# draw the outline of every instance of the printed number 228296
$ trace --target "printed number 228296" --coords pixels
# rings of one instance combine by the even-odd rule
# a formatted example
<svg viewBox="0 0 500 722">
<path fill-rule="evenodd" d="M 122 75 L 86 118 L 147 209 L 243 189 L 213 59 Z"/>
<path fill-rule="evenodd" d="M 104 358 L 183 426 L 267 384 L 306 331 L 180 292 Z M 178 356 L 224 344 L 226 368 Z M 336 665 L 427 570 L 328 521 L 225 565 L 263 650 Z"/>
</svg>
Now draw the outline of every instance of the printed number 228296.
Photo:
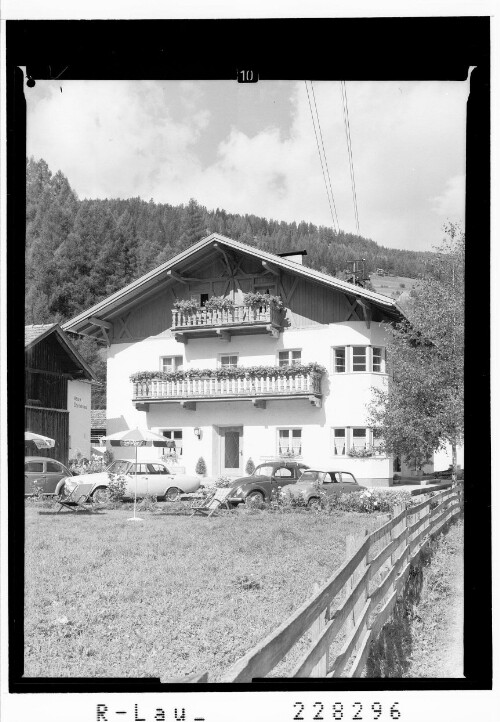
<svg viewBox="0 0 500 722">
<path fill-rule="evenodd" d="M 312 704 L 312 709 L 306 710 L 306 705 L 301 702 L 294 702 L 294 708 L 295 714 L 292 719 L 298 722 L 325 722 L 328 720 L 338 720 L 373 721 L 398 720 L 402 717 L 398 702 L 394 702 L 390 707 L 383 708 L 382 704 L 378 702 L 374 702 L 370 705 L 364 705 L 359 702 L 354 702 L 351 709 L 342 703 L 338 702 L 326 705 L 320 702 L 316 702 Z"/>
</svg>

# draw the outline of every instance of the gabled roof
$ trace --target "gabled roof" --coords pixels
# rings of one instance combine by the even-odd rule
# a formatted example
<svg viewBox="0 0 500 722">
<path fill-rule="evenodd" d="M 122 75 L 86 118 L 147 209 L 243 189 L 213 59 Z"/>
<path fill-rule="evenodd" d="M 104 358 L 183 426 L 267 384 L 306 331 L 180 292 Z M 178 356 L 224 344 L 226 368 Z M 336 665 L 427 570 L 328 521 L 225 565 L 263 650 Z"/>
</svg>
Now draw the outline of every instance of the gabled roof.
<svg viewBox="0 0 500 722">
<path fill-rule="evenodd" d="M 374 304 L 390 318 L 400 320 L 405 316 L 392 298 L 374 292 L 297 263 L 286 258 L 231 239 L 217 233 L 212 233 L 174 257 L 78 315 L 63 325 L 64 329 L 82 333 L 86 333 L 100 325 L 104 327 L 111 318 L 120 314 L 125 308 L 142 301 L 148 296 L 153 295 L 161 283 L 167 283 L 173 280 L 169 275 L 169 271 L 180 271 L 196 256 L 202 256 L 214 248 L 214 244 L 256 258 L 273 266 L 328 287 Z"/>
<path fill-rule="evenodd" d="M 67 337 L 63 330 L 56 322 L 52 324 L 34 325 L 25 326 L 25 352 L 30 350 L 38 344 L 54 334 L 63 351 L 69 358 L 75 371 L 74 375 L 75 379 L 85 379 L 92 382 L 99 383 L 93 371 Z"/>
</svg>

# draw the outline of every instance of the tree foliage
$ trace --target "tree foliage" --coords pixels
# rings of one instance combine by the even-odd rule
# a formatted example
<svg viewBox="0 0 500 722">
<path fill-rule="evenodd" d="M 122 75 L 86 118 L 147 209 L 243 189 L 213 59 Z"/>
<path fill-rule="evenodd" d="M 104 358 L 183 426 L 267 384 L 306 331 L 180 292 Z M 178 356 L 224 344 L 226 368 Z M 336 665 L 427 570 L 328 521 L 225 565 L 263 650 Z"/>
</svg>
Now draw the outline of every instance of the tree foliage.
<svg viewBox="0 0 500 722">
<path fill-rule="evenodd" d="M 449 443 L 456 451 L 456 445 L 463 441 L 464 421 L 463 371 L 464 367 L 464 270 L 465 240 L 463 232 L 457 226 L 450 224 L 446 227 L 446 235 L 433 260 L 427 267 L 425 273 L 412 290 L 409 302 L 405 308 L 407 319 L 390 329 L 390 341 L 387 347 L 389 367 L 389 383 L 385 390 L 374 390 L 374 400 L 370 407 L 370 423 L 379 429 L 387 451 L 401 456 L 418 469 L 432 456 L 433 452 Z"/>
</svg>

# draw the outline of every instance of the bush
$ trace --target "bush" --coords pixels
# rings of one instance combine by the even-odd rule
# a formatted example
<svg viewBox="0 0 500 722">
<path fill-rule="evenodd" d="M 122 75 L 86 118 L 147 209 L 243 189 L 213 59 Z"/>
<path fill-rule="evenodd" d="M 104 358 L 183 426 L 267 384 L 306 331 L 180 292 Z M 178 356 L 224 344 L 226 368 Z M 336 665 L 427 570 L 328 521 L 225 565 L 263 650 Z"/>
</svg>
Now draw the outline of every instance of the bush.
<svg viewBox="0 0 500 722">
<path fill-rule="evenodd" d="M 228 488 L 230 485 L 232 480 L 229 477 L 225 476 L 219 476 L 215 482 L 215 486 L 218 488 Z"/>
<path fill-rule="evenodd" d="M 252 476 L 255 471 L 255 465 L 251 457 L 250 457 L 247 462 L 245 468 L 245 473 L 250 476 L 251 474 Z"/>
<path fill-rule="evenodd" d="M 125 476 L 121 474 L 108 474 L 109 482 L 108 487 L 111 501 L 122 501 L 124 498 L 127 484 L 127 480 Z"/>
<path fill-rule="evenodd" d="M 195 469 L 195 473 L 198 475 L 205 476 L 207 472 L 207 469 L 205 460 L 201 457 L 200 457 L 197 462 Z"/>
<path fill-rule="evenodd" d="M 367 489 L 360 493 L 347 493 L 339 495 L 333 495 L 329 497 L 327 503 L 330 509 L 335 508 L 344 511 L 349 511 L 374 513 L 392 512 L 396 505 L 403 505 L 408 508 L 413 503 L 411 493 L 406 490 L 396 490 L 377 488 Z"/>
<path fill-rule="evenodd" d="M 89 460 L 79 454 L 77 454 L 76 458 L 69 460 L 69 470 L 76 475 L 103 472 L 108 465 L 103 457 L 95 455 Z"/>
<path fill-rule="evenodd" d="M 213 296 L 209 298 L 205 304 L 205 308 L 208 310 L 229 310 L 234 308 L 234 301 L 230 297 L 220 296 Z"/>
</svg>

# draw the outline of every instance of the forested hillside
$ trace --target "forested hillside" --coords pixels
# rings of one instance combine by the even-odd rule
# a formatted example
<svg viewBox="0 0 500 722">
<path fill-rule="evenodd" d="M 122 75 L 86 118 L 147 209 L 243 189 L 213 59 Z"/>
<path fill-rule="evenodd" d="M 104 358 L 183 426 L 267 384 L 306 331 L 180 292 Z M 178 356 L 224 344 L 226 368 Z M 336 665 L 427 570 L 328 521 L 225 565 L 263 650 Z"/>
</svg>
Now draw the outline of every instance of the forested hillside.
<svg viewBox="0 0 500 722">
<path fill-rule="evenodd" d="M 78 199 L 66 177 L 60 172 L 52 174 L 45 161 L 30 159 L 27 163 L 26 260 L 26 323 L 64 321 L 157 266 L 211 232 L 218 232 L 231 238 L 275 253 L 307 249 L 305 265 L 339 276 L 351 260 L 365 258 L 367 274 L 380 266 L 393 275 L 416 277 L 422 272 L 427 254 L 401 250 L 388 249 L 362 237 L 303 222 L 289 223 L 248 215 L 229 214 L 224 209 L 208 210 L 191 199 L 187 205 L 175 206 L 144 201 L 139 198 L 98 200 Z"/>
<path fill-rule="evenodd" d="M 64 175 L 59 171 L 53 174 L 44 160 L 35 161 L 32 157 L 27 163 L 26 248 L 26 323 L 63 322 L 127 284 L 212 232 L 218 232 L 231 238 L 275 253 L 306 249 L 305 265 L 341 277 L 349 261 L 366 258 L 366 275 L 380 267 L 394 275 L 416 277 L 423 272 L 425 260 L 430 254 L 384 248 L 362 237 L 305 222 L 289 223 L 248 215 L 231 214 L 222 209 L 208 210 L 192 199 L 185 205 L 175 206 L 144 201 L 139 198 L 95 200 L 78 198 Z M 103 379 L 104 369 L 93 342 L 87 339 L 76 344 Z M 93 406 L 102 404 L 102 396 L 96 395 Z"/>
</svg>

